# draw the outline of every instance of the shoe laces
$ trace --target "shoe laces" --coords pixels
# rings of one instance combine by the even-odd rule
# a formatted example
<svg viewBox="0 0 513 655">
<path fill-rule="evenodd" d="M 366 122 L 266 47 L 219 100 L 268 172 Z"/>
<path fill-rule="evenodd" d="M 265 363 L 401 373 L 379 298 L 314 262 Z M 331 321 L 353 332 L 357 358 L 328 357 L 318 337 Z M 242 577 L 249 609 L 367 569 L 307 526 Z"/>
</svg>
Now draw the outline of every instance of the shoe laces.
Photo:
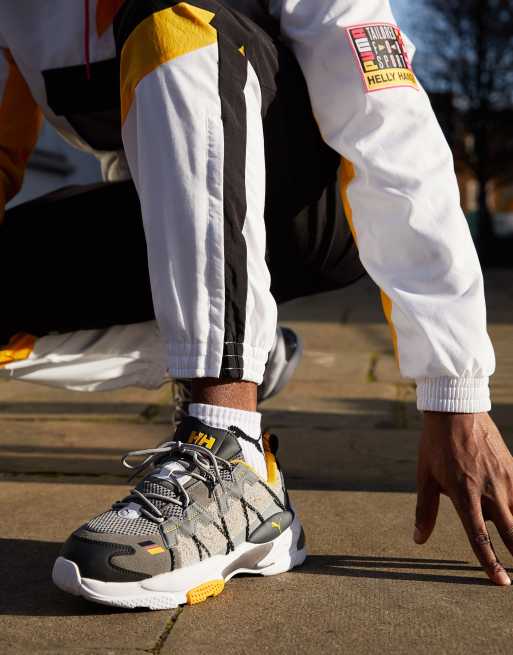
<svg viewBox="0 0 513 655">
<path fill-rule="evenodd" d="M 133 472 L 129 479 L 130 482 L 150 467 L 163 466 L 172 461 L 184 462 L 189 465 L 186 471 L 188 477 L 202 482 L 213 489 L 219 485 L 223 493 L 227 490 L 220 470 L 225 468 L 231 471 L 232 465 L 225 459 L 215 456 L 210 450 L 202 446 L 174 441 L 167 441 L 154 448 L 130 451 L 122 459 L 123 465 Z M 134 488 L 126 498 L 113 504 L 112 509 L 116 512 L 134 502 L 140 505 L 141 514 L 150 520 L 160 524 L 167 520 L 162 510 L 170 505 L 175 505 L 186 511 L 191 502 L 190 496 L 182 483 L 173 471 L 168 470 L 165 482 L 175 490 L 176 497 Z M 134 465 L 130 464 L 128 460 L 135 457 L 144 457 L 143 461 Z M 159 508 L 153 501 L 164 503 Z"/>
</svg>

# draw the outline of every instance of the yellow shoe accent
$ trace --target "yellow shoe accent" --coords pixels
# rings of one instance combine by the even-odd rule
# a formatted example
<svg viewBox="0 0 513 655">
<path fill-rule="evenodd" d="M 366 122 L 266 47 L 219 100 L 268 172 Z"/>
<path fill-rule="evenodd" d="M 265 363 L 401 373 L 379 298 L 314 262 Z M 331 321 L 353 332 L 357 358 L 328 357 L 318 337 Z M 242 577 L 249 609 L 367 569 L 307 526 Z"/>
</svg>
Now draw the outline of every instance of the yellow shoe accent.
<svg viewBox="0 0 513 655">
<path fill-rule="evenodd" d="M 241 464 L 250 470 L 256 475 L 258 476 L 258 474 L 254 468 L 249 464 L 243 460 L 240 460 L 236 459 L 234 460 L 230 460 L 230 463 L 233 465 Z"/>
<path fill-rule="evenodd" d="M 278 466 L 275 455 L 271 452 L 271 448 L 270 444 L 271 436 L 269 433 L 264 433 L 263 436 L 264 456 L 266 464 L 267 472 L 267 483 L 272 486 L 276 485 L 279 480 L 279 471 Z"/>
<path fill-rule="evenodd" d="M 204 601 L 208 598 L 217 596 L 223 591 L 225 584 L 224 579 L 219 580 L 214 580 L 206 582 L 187 592 L 187 604 L 190 605 L 196 604 Z"/>
</svg>

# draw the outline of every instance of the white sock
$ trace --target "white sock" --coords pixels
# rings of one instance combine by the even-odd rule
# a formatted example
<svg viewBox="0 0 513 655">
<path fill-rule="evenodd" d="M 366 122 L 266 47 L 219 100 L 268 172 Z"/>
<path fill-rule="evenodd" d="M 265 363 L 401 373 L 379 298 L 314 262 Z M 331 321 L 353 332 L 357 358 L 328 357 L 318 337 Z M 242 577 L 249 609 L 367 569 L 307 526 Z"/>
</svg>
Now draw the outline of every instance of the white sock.
<svg viewBox="0 0 513 655">
<path fill-rule="evenodd" d="M 261 428 L 261 413 L 253 412 L 206 404 L 192 403 L 189 406 L 189 415 L 200 420 L 209 426 L 225 430 L 232 426 L 239 428 L 252 439 L 257 440 L 261 449 L 249 441 L 242 439 L 238 439 L 245 460 L 263 479 L 267 480 L 267 469 L 263 451 Z"/>
</svg>

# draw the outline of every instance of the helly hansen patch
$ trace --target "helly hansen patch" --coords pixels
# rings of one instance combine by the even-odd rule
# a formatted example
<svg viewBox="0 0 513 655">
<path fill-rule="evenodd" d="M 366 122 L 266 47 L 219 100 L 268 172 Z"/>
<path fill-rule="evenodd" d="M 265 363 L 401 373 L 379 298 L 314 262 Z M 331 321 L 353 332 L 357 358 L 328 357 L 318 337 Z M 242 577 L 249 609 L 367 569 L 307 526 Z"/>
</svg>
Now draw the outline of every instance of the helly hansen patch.
<svg viewBox="0 0 513 655">
<path fill-rule="evenodd" d="M 205 447 L 211 451 L 216 441 L 216 438 L 210 435 L 208 435 L 202 432 L 192 431 L 189 437 L 188 442 L 197 445 Z"/>
<path fill-rule="evenodd" d="M 383 23 L 359 25 L 347 28 L 346 33 L 355 54 L 357 64 L 362 76 L 366 91 L 371 92 L 396 87 L 406 87 L 419 88 L 406 48 L 402 34 L 399 28 L 393 24 Z"/>
</svg>

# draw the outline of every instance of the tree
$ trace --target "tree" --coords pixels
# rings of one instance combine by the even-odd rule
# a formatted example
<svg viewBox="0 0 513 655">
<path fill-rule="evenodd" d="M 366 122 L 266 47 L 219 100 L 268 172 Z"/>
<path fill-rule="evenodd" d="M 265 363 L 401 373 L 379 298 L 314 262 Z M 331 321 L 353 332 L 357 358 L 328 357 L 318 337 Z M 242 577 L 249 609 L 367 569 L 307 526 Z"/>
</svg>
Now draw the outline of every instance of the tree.
<svg viewBox="0 0 513 655">
<path fill-rule="evenodd" d="M 427 89 L 440 93 L 452 94 L 456 108 L 463 119 L 464 130 L 467 137 L 465 143 L 466 161 L 475 174 L 478 184 L 479 230 L 481 253 L 487 260 L 491 234 L 491 224 L 486 191 L 489 180 L 496 175 L 499 161 L 504 165 L 504 152 L 499 159 L 494 149 L 503 142 L 497 135 L 498 130 L 512 130 L 513 126 L 501 126 L 493 119 L 513 105 L 513 0 L 424 0 L 424 5 L 418 16 L 420 40 L 416 68 Z"/>
</svg>

